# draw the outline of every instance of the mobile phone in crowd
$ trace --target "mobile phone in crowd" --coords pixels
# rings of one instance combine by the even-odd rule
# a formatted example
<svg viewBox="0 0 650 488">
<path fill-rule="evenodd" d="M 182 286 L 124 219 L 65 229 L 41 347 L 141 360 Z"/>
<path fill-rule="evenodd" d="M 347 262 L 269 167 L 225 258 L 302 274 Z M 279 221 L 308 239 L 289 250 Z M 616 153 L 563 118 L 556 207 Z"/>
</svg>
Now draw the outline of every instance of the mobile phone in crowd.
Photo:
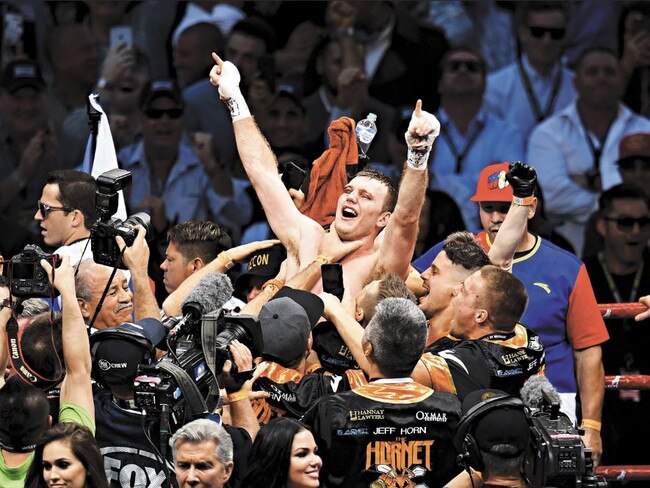
<svg viewBox="0 0 650 488">
<path fill-rule="evenodd" d="M 289 161 L 284 166 L 281 179 L 287 189 L 300 189 L 301 186 L 306 176 L 306 171 L 301 168 L 293 162 Z"/>
<path fill-rule="evenodd" d="M 124 44 L 128 47 L 132 47 L 133 41 L 133 34 L 131 26 L 121 25 L 119 26 L 115 26 L 110 29 L 110 48 L 117 45 Z"/>
<path fill-rule="evenodd" d="M 340 300 L 342 300 L 344 292 L 343 274 L 342 265 L 338 263 L 331 264 L 325 264 L 321 266 L 322 276 L 322 284 L 324 292 L 333 294 L 335 296 Z"/>
</svg>

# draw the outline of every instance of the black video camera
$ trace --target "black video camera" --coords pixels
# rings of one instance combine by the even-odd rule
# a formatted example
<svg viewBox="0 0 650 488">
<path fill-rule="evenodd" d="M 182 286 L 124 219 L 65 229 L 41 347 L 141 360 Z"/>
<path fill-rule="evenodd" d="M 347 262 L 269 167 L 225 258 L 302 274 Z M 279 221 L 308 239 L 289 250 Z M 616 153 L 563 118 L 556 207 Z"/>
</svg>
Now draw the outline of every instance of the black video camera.
<svg viewBox="0 0 650 488">
<path fill-rule="evenodd" d="M 530 417 L 531 423 L 531 447 L 526 463 L 526 474 L 531 486 L 563 488 L 587 486 L 597 488 L 606 488 L 608 484 L 605 478 L 595 475 L 590 450 L 585 447 L 581 439 L 582 432 L 577 429 L 569 417 L 559 411 L 560 405 L 556 402 L 552 402 L 543 390 L 543 403 L 540 409 L 531 411 Z"/>
<path fill-rule="evenodd" d="M 118 218 L 112 217 L 117 211 L 119 202 L 118 191 L 131 183 L 131 174 L 128 170 L 114 169 L 100 175 L 97 179 L 97 188 L 95 200 L 95 209 L 99 217 L 98 221 L 94 224 L 91 230 L 91 245 L 94 262 L 104 265 L 123 269 L 127 268 L 122 261 L 120 250 L 115 240 L 118 235 L 123 238 L 127 246 L 131 246 L 137 236 L 136 224 L 145 227 L 147 239 L 151 239 L 152 235 L 149 215 L 143 212 L 137 213 L 129 217 L 124 221 Z"/>
<path fill-rule="evenodd" d="M 201 350 L 194 349 L 190 354 L 185 354 L 180 358 L 168 357 L 155 364 L 149 365 L 139 365 L 134 383 L 134 400 L 137 407 L 146 412 L 148 417 L 160 419 L 161 429 L 168 428 L 170 433 L 174 433 L 179 427 L 196 418 L 203 418 L 208 414 L 209 410 L 205 401 L 214 379 L 207 368 Z"/>
<path fill-rule="evenodd" d="M 209 342 L 214 350 L 214 375 L 222 374 L 225 360 L 233 360 L 229 348 L 233 340 L 237 340 L 248 347 L 254 357 L 260 356 L 263 348 L 263 341 L 261 329 L 258 319 L 254 316 L 225 314 L 219 313 L 206 314 L 202 319 L 202 326 L 204 342 Z M 233 361 L 231 374 L 236 374 L 237 368 Z M 210 331 L 216 331 L 216 335 L 210 335 Z"/>
<path fill-rule="evenodd" d="M 22 252 L 12 257 L 10 261 L 6 262 L 5 273 L 10 283 L 10 292 L 13 296 L 22 298 L 41 297 L 53 297 L 58 295 L 58 292 L 50 283 L 46 272 L 39 262 L 42 259 L 48 260 L 53 267 L 57 267 L 60 262 L 59 256 L 55 254 L 46 254 L 39 246 L 30 244 L 25 246 Z"/>
</svg>

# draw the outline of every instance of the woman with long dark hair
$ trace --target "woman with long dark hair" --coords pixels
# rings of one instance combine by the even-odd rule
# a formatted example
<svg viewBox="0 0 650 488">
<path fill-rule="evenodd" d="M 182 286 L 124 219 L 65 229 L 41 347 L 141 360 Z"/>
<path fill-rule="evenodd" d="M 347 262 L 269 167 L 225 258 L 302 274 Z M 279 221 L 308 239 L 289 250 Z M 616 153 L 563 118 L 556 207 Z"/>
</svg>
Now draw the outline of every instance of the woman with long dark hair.
<svg viewBox="0 0 650 488">
<path fill-rule="evenodd" d="M 288 418 L 275 418 L 266 425 L 261 427 L 252 448 L 247 469 L 239 484 L 239 488 L 317 488 L 319 484 L 319 473 L 323 462 L 317 453 L 317 447 L 312 434 L 305 425 L 296 420 Z"/>
<path fill-rule="evenodd" d="M 41 437 L 34 452 L 34 457 L 26 477 L 25 488 L 46 488 L 50 486 L 59 484 L 68 488 L 109 488 L 104 469 L 102 457 L 97 443 L 90 429 L 74 423 L 59 423 L 47 430 Z"/>
</svg>

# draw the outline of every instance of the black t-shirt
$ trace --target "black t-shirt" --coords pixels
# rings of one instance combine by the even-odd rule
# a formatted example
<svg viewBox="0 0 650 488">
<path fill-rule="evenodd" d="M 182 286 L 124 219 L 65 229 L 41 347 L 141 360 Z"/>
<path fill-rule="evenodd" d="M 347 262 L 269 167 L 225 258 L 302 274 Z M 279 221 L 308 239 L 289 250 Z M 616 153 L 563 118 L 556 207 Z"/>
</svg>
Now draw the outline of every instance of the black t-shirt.
<svg viewBox="0 0 650 488">
<path fill-rule="evenodd" d="M 373 382 L 350 391 L 328 396 L 319 402 L 304 415 L 303 422 L 310 426 L 319 448 L 319 453 L 323 460 L 320 481 L 322 487 L 366 488 L 384 483 L 380 486 L 425 486 L 433 488 L 442 486 L 460 470 L 455 461 L 456 454 L 451 441 L 462 410 L 458 398 L 452 394 L 437 392 L 415 382 L 385 383 Z"/>
<path fill-rule="evenodd" d="M 440 391 L 446 391 L 457 394 L 461 400 L 472 391 L 489 388 L 502 390 L 511 395 L 519 396 L 519 391 L 529 377 L 543 370 L 545 363 L 544 347 L 539 337 L 533 331 L 518 324 L 513 333 L 493 333 L 476 340 L 457 341 L 449 337 L 443 337 L 429 346 L 421 359 L 429 370 L 433 389 Z M 439 374 L 442 368 L 444 374 Z"/>
<path fill-rule="evenodd" d="M 610 339 L 601 345 L 603 353 L 603 366 L 607 375 L 616 375 L 621 374 L 622 370 L 635 370 L 643 374 L 650 374 L 650 355 L 646 349 L 650 343 L 650 321 L 638 323 L 632 319 L 609 319 L 605 320 Z M 647 253 L 644 257 L 644 266 L 638 289 L 633 297 L 631 293 L 635 279 L 635 273 L 624 275 L 611 275 L 620 296 L 623 302 L 637 301 L 639 297 L 650 294 L 650 260 Z M 598 258 L 594 256 L 583 260 L 591 281 L 596 299 L 598 303 L 615 303 L 616 299 L 609 286 L 603 270 Z"/>
<path fill-rule="evenodd" d="M 269 422 L 272 418 L 285 416 L 299 420 L 303 414 L 320 399 L 324 396 L 337 392 L 350 390 L 355 379 L 351 379 L 349 375 L 334 375 L 322 369 L 304 375 L 295 370 L 286 368 L 276 362 L 271 362 L 268 368 L 255 384 L 253 389 L 264 391 L 269 394 L 269 398 L 253 401 L 253 407 L 260 423 L 264 425 Z"/>
<path fill-rule="evenodd" d="M 650 464 L 650 451 L 637 448 L 638 440 L 650 437 L 650 424 L 645 421 L 650 404 L 650 390 L 628 390 L 606 389 L 602 415 L 603 429 L 601 433 L 603 442 L 603 456 L 601 461 L 604 465 L 613 464 Z M 605 323 L 611 339 L 601 345 L 603 366 L 606 375 L 635 374 L 650 374 L 650 355 L 647 348 L 650 343 L 650 320 L 637 322 L 631 319 L 606 319 Z M 636 295 L 631 296 L 636 273 L 621 276 L 611 275 L 614 283 L 623 302 L 636 301 L 641 296 L 650 294 L 650 262 L 647 252 L 644 256 L 644 266 Z M 616 301 L 598 259 L 595 255 L 584 260 L 598 303 L 612 303 Z"/>
</svg>

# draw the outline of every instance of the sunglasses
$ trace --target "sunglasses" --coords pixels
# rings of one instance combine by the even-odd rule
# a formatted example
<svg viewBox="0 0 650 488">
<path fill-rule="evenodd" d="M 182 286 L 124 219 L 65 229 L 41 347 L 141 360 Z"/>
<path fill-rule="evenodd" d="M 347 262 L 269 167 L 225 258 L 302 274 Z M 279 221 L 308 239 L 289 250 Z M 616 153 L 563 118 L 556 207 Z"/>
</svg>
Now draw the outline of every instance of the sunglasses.
<svg viewBox="0 0 650 488">
<path fill-rule="evenodd" d="M 468 72 L 473 73 L 479 73 L 483 72 L 483 67 L 482 63 L 478 61 L 466 60 L 449 60 L 446 64 L 446 70 L 450 72 L 457 72 L 461 70 L 461 66 L 465 66 Z"/>
<path fill-rule="evenodd" d="M 60 211 L 71 212 L 75 209 L 68 207 L 57 207 L 48 205 L 43 203 L 39 200 L 37 203 L 38 210 L 41 214 L 44 219 L 48 217 L 49 213 L 53 211 Z"/>
<path fill-rule="evenodd" d="M 149 108 L 144 111 L 145 117 L 152 119 L 159 119 L 163 117 L 163 115 L 167 115 L 171 119 L 176 119 L 180 118 L 183 114 L 183 108 L 161 109 Z"/>
<path fill-rule="evenodd" d="M 638 168 L 645 169 L 650 168 L 650 158 L 646 157 L 634 156 L 629 157 L 625 158 L 618 161 L 618 165 L 619 169 L 625 170 L 629 170 Z"/>
<path fill-rule="evenodd" d="M 507 214 L 510 208 L 511 204 L 508 202 L 481 202 L 480 205 L 481 209 L 485 212 L 488 213 L 499 212 L 497 213 Z"/>
<path fill-rule="evenodd" d="M 604 220 L 608 221 L 615 222 L 617 227 L 619 231 L 624 232 L 629 232 L 633 230 L 636 223 L 639 227 L 639 229 L 646 230 L 650 225 L 650 217 L 646 216 L 641 218 L 625 217 L 603 217 Z"/>
<path fill-rule="evenodd" d="M 562 40 L 565 36 L 566 29 L 560 28 L 550 28 L 535 26 L 529 26 L 528 28 L 532 36 L 539 39 L 542 39 L 546 33 L 550 34 L 551 39 L 556 40 Z"/>
</svg>

